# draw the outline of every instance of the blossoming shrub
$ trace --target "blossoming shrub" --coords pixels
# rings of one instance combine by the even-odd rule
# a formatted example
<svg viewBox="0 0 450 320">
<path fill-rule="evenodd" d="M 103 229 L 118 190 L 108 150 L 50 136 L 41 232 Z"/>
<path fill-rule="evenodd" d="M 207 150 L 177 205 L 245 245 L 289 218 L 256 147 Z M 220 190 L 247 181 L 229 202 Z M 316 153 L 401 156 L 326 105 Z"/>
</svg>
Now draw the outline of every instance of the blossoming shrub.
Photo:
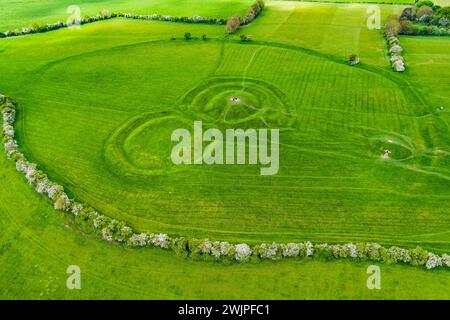
<svg viewBox="0 0 450 320">
<path fill-rule="evenodd" d="M 245 25 L 250 23 L 259 16 L 264 9 L 265 5 L 263 0 L 257 0 L 249 9 L 244 19 L 239 15 L 234 15 L 226 19 L 210 17 L 195 16 L 189 17 L 181 17 L 156 14 L 138 14 L 119 12 L 117 13 L 104 9 L 94 16 L 85 16 L 75 20 L 64 22 L 59 21 L 54 23 L 45 24 L 35 23 L 27 27 L 15 30 L 9 30 L 4 32 L 0 32 L 0 38 L 11 37 L 36 33 L 41 33 L 68 27 L 75 25 L 81 25 L 118 17 L 122 18 L 171 22 L 192 23 L 198 23 L 220 25 L 226 25 L 227 32 L 231 34 L 237 31 L 241 25 Z"/>
<path fill-rule="evenodd" d="M 394 246 L 387 249 L 376 243 L 318 244 L 314 245 L 310 242 L 279 244 L 274 242 L 269 244 L 264 243 L 251 246 L 245 243 L 235 244 L 223 241 L 211 241 L 207 239 L 200 239 L 180 237 L 172 237 L 163 233 L 137 233 L 125 223 L 98 213 L 94 208 L 70 198 L 62 186 L 50 180 L 43 172 L 38 169 L 36 164 L 29 162 L 20 151 L 14 133 L 14 125 L 16 113 L 16 102 L 0 94 L 0 112 L 2 119 L 2 142 L 7 158 L 14 162 L 17 171 L 21 172 L 26 180 L 34 189 L 38 193 L 46 195 L 52 203 L 55 209 L 72 214 L 76 220 L 89 227 L 105 241 L 121 243 L 133 247 L 149 247 L 160 248 L 173 251 L 178 255 L 187 257 L 227 261 L 245 262 L 255 258 L 263 260 L 278 260 L 292 258 L 311 258 L 328 260 L 335 259 L 347 259 L 359 261 L 372 261 L 388 263 L 400 263 L 432 269 L 440 267 L 450 268 L 450 255 L 446 254 L 440 256 L 419 247 L 411 250 Z M 398 42 L 393 38 L 392 43 L 396 44 Z"/>
<path fill-rule="evenodd" d="M 214 24 L 221 25 L 225 25 L 227 21 L 226 19 L 218 18 L 209 18 L 200 16 L 186 17 L 179 17 L 166 15 L 152 14 L 147 15 L 141 14 L 137 14 L 127 13 L 119 12 L 121 13 L 112 14 L 117 17 L 146 20 L 163 21 L 173 22 L 192 23 Z"/>
<path fill-rule="evenodd" d="M 194 259 L 203 259 L 224 260 L 234 260 L 236 257 L 236 260 L 241 259 L 242 261 L 246 260 L 244 251 L 238 253 L 236 249 L 245 249 L 240 247 L 236 248 L 236 246 L 224 241 L 211 241 L 208 239 L 197 239 L 186 239 L 188 255 Z"/>
</svg>

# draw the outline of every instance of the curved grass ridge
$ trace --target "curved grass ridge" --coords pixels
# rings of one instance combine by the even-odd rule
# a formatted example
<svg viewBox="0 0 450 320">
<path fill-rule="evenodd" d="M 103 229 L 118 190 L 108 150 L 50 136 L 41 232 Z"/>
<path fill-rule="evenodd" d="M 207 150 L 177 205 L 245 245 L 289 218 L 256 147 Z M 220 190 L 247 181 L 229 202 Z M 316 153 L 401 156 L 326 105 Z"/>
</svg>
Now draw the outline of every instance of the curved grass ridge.
<svg viewBox="0 0 450 320">
<path fill-rule="evenodd" d="M 157 234 L 137 233 L 123 222 L 112 219 L 97 212 L 94 208 L 70 198 L 65 192 L 62 186 L 50 180 L 45 173 L 37 169 L 37 165 L 26 160 L 24 154 L 19 151 L 19 147 L 15 138 L 14 126 L 17 104 L 12 98 L 0 95 L 0 111 L 2 115 L 2 142 L 8 159 L 15 162 L 17 171 L 23 173 L 29 184 L 34 187 L 36 192 L 46 195 L 52 201 L 54 209 L 74 215 L 76 221 L 88 226 L 105 241 L 120 243 L 132 247 L 157 247 L 173 251 L 178 255 L 198 259 L 228 261 L 277 260 L 288 258 L 347 259 L 357 261 L 372 261 L 388 263 L 401 263 L 433 269 L 439 267 L 450 268 L 450 255 L 446 254 L 438 255 L 421 248 L 409 249 L 394 247 L 386 248 L 376 243 L 349 243 L 341 245 L 318 244 L 314 245 L 310 242 L 279 244 L 275 243 L 269 244 L 264 243 L 251 246 L 245 243 L 233 244 L 228 242 L 172 236 L 163 233 Z"/>
</svg>

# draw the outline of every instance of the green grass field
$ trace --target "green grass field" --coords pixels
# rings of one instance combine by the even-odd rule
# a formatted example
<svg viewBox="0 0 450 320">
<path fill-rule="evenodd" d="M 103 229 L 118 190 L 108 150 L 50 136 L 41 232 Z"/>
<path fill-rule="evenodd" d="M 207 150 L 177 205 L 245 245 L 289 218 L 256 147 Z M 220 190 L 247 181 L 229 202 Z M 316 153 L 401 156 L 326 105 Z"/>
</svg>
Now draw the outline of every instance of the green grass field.
<svg viewBox="0 0 450 320">
<path fill-rule="evenodd" d="M 248 243 L 302 241 L 338 243 L 354 241 L 371 241 L 410 248 L 418 245 L 439 253 L 450 252 L 450 211 L 448 206 L 450 186 L 450 101 L 449 90 L 450 40 L 445 38 L 401 37 L 408 68 L 402 75 L 391 72 L 381 31 L 366 28 L 367 4 L 331 4 L 272 1 L 256 21 L 234 35 L 226 37 L 223 26 L 215 26 L 115 19 L 82 26 L 79 30 L 65 29 L 42 34 L 0 40 L 0 92 L 19 100 L 17 138 L 24 153 L 54 180 L 64 185 L 69 194 L 110 216 L 125 221 L 138 230 Z M 134 250 L 103 242 L 79 229 L 70 218 L 54 211 L 46 200 L 36 195 L 2 153 L 0 160 L 0 299 L 24 298 L 247 298 L 304 299 L 357 298 L 366 299 L 449 298 L 450 272 L 443 270 L 430 272 L 406 266 L 382 266 L 383 278 L 382 290 L 369 291 L 365 286 L 367 263 L 304 261 L 291 261 L 228 265 L 177 258 L 172 253 L 154 249 Z M 176 167 L 170 163 L 170 132 L 179 127 L 191 128 L 194 120 L 203 119 L 206 127 L 281 127 L 279 175 L 260 177 L 259 166 L 244 165 Z M 244 12 L 253 1 L 174 1 L 141 2 L 98 1 L 85 5 L 90 14 L 104 8 L 134 12 L 225 17 L 235 12 Z M 65 15 L 59 4 L 23 1 L 23 6 L 0 0 L 0 8 L 11 6 L 6 16 L 0 16 L 0 27 L 10 28 L 41 19 L 56 20 Z M 243 109 L 227 113 L 226 126 L 220 120 L 224 101 L 235 94 L 257 105 L 259 117 L 253 118 Z M 82 291 L 75 292 L 65 289 L 65 267 L 77 263 L 86 273 Z M 380 5 L 382 16 L 400 12 L 404 6 Z M 353 52 L 361 57 L 361 66 L 349 67 L 345 59 Z M 252 34 L 253 42 L 240 43 L 240 34 Z M 385 147 L 393 151 L 389 161 L 381 159 Z M 195 39 L 186 42 L 183 33 L 191 32 Z M 204 33 L 209 39 L 199 40 Z"/>
<path fill-rule="evenodd" d="M 127 1 L 113 0 L 82 0 L 78 1 L 64 0 L 48 0 L 42 1 L 36 0 L 18 1 L 0 0 L 0 30 L 5 30 L 23 27 L 35 22 L 52 22 L 60 20 L 65 21 L 70 14 L 66 12 L 69 6 L 74 5 L 79 6 L 81 15 L 94 15 L 103 9 L 107 9 L 111 11 L 122 11 L 135 13 L 154 14 L 152 13 L 179 16 L 190 16 L 199 15 L 207 17 L 215 17 L 226 18 L 234 13 L 244 14 L 253 2 L 250 0 L 216 0 L 212 1 L 202 0 L 131 0 Z"/>
<path fill-rule="evenodd" d="M 372 4 L 370 3 L 379 4 L 392 4 L 396 5 L 409 4 L 413 4 L 415 0 L 310 0 L 306 1 L 300 0 L 294 0 L 292 1 L 299 2 L 310 2 L 331 3 L 353 3 L 360 4 L 358 3 L 365 4 Z M 277 1 L 279 0 L 274 0 Z M 447 0 L 442 0 L 445 1 Z"/>
</svg>

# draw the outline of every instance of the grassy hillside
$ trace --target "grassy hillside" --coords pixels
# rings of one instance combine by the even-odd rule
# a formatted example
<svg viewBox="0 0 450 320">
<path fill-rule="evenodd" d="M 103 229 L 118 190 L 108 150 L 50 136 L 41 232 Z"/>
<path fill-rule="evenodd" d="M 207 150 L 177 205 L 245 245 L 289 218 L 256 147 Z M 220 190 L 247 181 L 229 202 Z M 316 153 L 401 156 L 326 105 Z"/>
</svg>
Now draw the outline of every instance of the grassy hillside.
<svg viewBox="0 0 450 320">
<path fill-rule="evenodd" d="M 408 69 L 404 74 L 394 74 L 387 63 L 385 44 L 380 31 L 365 28 L 366 5 L 272 2 L 257 21 L 232 36 L 225 35 L 223 26 L 214 26 L 116 19 L 82 26 L 80 30 L 63 30 L 17 38 L 0 39 L 0 91 L 19 100 L 17 137 L 24 153 L 54 180 L 63 184 L 70 195 L 88 203 L 106 215 L 123 220 L 140 231 L 159 232 L 241 242 L 307 240 L 323 242 L 375 241 L 385 245 L 420 246 L 439 252 L 450 252 L 448 195 L 450 188 L 450 140 L 448 83 L 449 39 L 402 38 Z M 366 263 L 299 261 L 237 265 L 187 261 L 159 250 L 133 250 L 102 242 L 78 229 L 71 219 L 53 211 L 47 201 L 35 195 L 2 154 L 0 170 L 0 298 L 61 298 L 448 298 L 449 273 L 445 271 L 428 272 L 402 266 L 384 266 L 383 290 L 375 292 L 366 289 Z M 259 165 L 175 167 L 170 163 L 170 132 L 179 127 L 191 128 L 193 121 L 202 119 L 206 127 L 281 127 L 280 172 L 275 176 L 259 176 Z M 86 285 L 79 293 L 66 290 L 64 286 L 66 264 L 78 264 L 86 273 Z M 224 118 L 223 102 L 236 95 L 255 106 L 250 110 L 233 108 Z M 349 67 L 345 57 L 356 52 L 362 60 L 361 66 Z M 381 6 L 383 17 L 402 10 L 403 6 Z M 200 7 L 205 12 L 221 12 L 216 3 Z M 141 3 L 127 2 L 131 11 L 144 10 Z M 253 42 L 240 43 L 240 34 L 252 34 Z M 178 12 L 187 15 L 197 6 L 188 4 Z M 391 160 L 381 159 L 385 148 L 392 150 Z M 189 31 L 195 38 L 186 42 L 182 36 Z M 200 40 L 205 33 L 209 40 Z"/>
</svg>

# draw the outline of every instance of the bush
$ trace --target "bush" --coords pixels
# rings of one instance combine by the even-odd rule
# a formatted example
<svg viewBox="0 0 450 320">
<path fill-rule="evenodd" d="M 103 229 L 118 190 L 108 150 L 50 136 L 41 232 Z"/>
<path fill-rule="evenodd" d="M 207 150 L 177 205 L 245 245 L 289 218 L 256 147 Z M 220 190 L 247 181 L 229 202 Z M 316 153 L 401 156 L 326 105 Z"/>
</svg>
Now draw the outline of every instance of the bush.
<svg viewBox="0 0 450 320">
<path fill-rule="evenodd" d="M 191 40 L 192 38 L 191 33 L 189 32 L 185 32 L 184 36 L 185 40 Z"/>
<path fill-rule="evenodd" d="M 100 11 L 99 14 L 101 17 L 106 18 L 111 18 L 112 15 L 110 11 L 106 9 L 104 9 Z"/>
<path fill-rule="evenodd" d="M 436 16 L 432 17 L 431 16 L 428 22 L 430 24 L 435 26 L 439 26 L 439 22 L 440 18 Z"/>
<path fill-rule="evenodd" d="M 437 255 L 430 253 L 429 252 L 428 257 L 425 267 L 426 266 L 427 269 L 434 269 L 434 268 L 442 266 L 443 264 L 442 258 Z"/>
<path fill-rule="evenodd" d="M 427 24 L 431 21 L 432 17 L 426 14 L 424 15 L 423 15 L 417 20 L 421 23 Z"/>
<path fill-rule="evenodd" d="M 43 172 L 37 169 L 36 164 L 27 161 L 24 155 L 19 152 L 17 142 L 13 139 L 14 133 L 9 134 L 15 120 L 15 111 L 16 103 L 11 99 L 0 94 L 0 112 L 3 119 L 3 133 L 2 142 L 8 157 L 16 162 L 16 169 L 23 174 L 30 184 L 34 186 L 37 192 L 46 193 L 53 203 L 55 209 L 70 212 L 79 220 L 87 221 L 104 240 L 120 242 L 139 247 L 151 246 L 166 249 L 170 249 L 179 255 L 186 256 L 191 252 L 191 257 L 199 256 L 210 257 L 224 261 L 248 261 L 253 256 L 257 256 L 262 259 L 276 260 L 289 257 L 313 257 L 325 259 L 350 259 L 380 261 L 387 263 L 409 263 L 414 266 L 424 266 L 427 270 L 443 266 L 450 268 L 450 257 L 447 253 L 439 256 L 421 248 L 411 250 L 395 247 L 387 249 L 376 243 L 350 243 L 339 245 L 318 244 L 313 246 L 312 242 L 279 244 L 275 243 L 256 245 L 253 250 L 245 243 L 234 245 L 227 242 L 212 242 L 207 239 L 172 238 L 165 234 L 149 234 L 145 233 L 137 234 L 124 223 L 100 214 L 91 207 L 71 200 L 64 191 L 63 187 L 49 180 Z M 391 61 L 394 66 L 399 65 L 403 66 L 403 58 L 397 54 L 391 54 Z M 387 37 L 390 48 L 399 47 L 399 43 L 397 37 Z M 442 29 L 430 27 L 432 31 L 442 32 Z M 353 60 L 358 56 L 352 55 L 349 59 Z M 11 150 L 16 156 L 9 157 Z"/>
<path fill-rule="evenodd" d="M 441 17 L 438 22 L 441 27 L 448 27 L 450 23 L 450 19 L 448 19 L 445 17 Z"/>
<path fill-rule="evenodd" d="M 314 257 L 316 257 L 320 259 L 329 260 L 333 258 L 334 258 L 333 250 L 332 246 L 331 246 L 326 243 L 322 244 L 315 245 L 315 248 Z"/>
<path fill-rule="evenodd" d="M 226 29 L 227 33 L 231 34 L 236 32 L 240 26 L 242 22 L 242 19 L 240 15 L 234 15 L 230 17 L 229 17 L 226 24 Z"/>
<path fill-rule="evenodd" d="M 397 247 L 394 246 L 394 247 L 389 248 L 387 251 L 388 256 L 396 263 L 398 262 L 409 263 L 411 262 L 411 256 L 409 250 Z"/>
<path fill-rule="evenodd" d="M 446 254 L 443 254 L 442 257 L 442 264 L 450 268 L 450 255 Z"/>
<path fill-rule="evenodd" d="M 282 250 L 278 244 L 274 243 L 270 244 L 262 243 L 262 244 L 255 246 L 253 250 L 254 255 L 258 256 L 262 259 L 276 260 L 281 259 L 282 255 Z"/>
<path fill-rule="evenodd" d="M 144 233 L 140 233 L 142 234 L 132 234 L 128 240 L 128 244 L 132 246 L 136 246 L 143 247 L 147 245 L 148 237 L 148 235 Z"/>
<path fill-rule="evenodd" d="M 287 244 L 282 244 L 280 245 L 281 253 L 283 257 L 298 257 L 300 253 L 300 245 L 295 243 L 289 243 Z"/>
<path fill-rule="evenodd" d="M 434 5 L 434 3 L 432 1 L 428 0 L 421 0 L 423 1 L 419 1 L 416 3 L 416 7 L 419 8 L 423 7 L 424 6 L 433 7 Z"/>
<path fill-rule="evenodd" d="M 181 237 L 179 238 L 175 238 L 171 240 L 171 242 L 170 246 L 171 250 L 175 252 L 176 255 L 181 256 L 187 256 L 189 251 L 188 250 L 188 240 L 185 238 Z"/>
<path fill-rule="evenodd" d="M 119 230 L 116 233 L 115 240 L 121 242 L 126 242 L 133 234 L 133 230 L 129 227 L 125 225 L 122 223 Z"/>
<path fill-rule="evenodd" d="M 400 16 L 400 20 L 413 20 L 415 16 L 415 8 L 409 7 L 407 8 L 405 8 Z"/>
<path fill-rule="evenodd" d="M 72 202 L 71 209 L 72 214 L 75 214 L 73 215 L 78 216 L 81 211 L 82 209 L 83 211 L 84 206 L 80 203 L 76 202 Z"/>
<path fill-rule="evenodd" d="M 416 14 L 416 18 L 420 20 L 421 17 L 425 15 L 429 16 L 433 16 L 434 14 L 434 12 L 432 8 L 426 5 L 419 8 Z"/>
<path fill-rule="evenodd" d="M 400 45 L 396 44 L 397 45 L 393 45 L 390 49 L 390 51 L 389 49 L 390 53 L 399 53 L 403 51 L 402 47 Z"/>
<path fill-rule="evenodd" d="M 401 72 L 405 71 L 405 66 L 403 60 L 394 60 L 394 62 L 392 64 L 393 69 L 397 72 Z"/>
<path fill-rule="evenodd" d="M 171 240 L 167 234 L 163 234 L 162 233 L 158 234 L 151 234 L 147 235 L 149 236 L 148 244 L 153 246 L 162 248 L 166 249 L 169 248 Z"/>
<path fill-rule="evenodd" d="M 358 56 L 355 54 L 351 54 L 349 57 L 349 64 L 353 66 L 354 65 L 360 64 L 359 63 L 360 61 Z"/>
<path fill-rule="evenodd" d="M 446 6 L 448 7 L 443 7 L 438 10 L 437 11 L 437 15 L 441 16 L 439 17 L 444 17 L 450 20 L 450 6 Z"/>
<path fill-rule="evenodd" d="M 423 249 L 419 247 L 416 248 L 411 250 L 410 249 L 411 260 L 411 264 L 414 266 L 423 266 L 427 263 L 428 259 L 428 251 Z"/>
<path fill-rule="evenodd" d="M 259 0 L 253 4 L 248 11 L 246 15 L 246 23 L 249 23 L 253 21 L 262 11 L 264 7 L 264 2 L 261 0 Z"/>
</svg>

